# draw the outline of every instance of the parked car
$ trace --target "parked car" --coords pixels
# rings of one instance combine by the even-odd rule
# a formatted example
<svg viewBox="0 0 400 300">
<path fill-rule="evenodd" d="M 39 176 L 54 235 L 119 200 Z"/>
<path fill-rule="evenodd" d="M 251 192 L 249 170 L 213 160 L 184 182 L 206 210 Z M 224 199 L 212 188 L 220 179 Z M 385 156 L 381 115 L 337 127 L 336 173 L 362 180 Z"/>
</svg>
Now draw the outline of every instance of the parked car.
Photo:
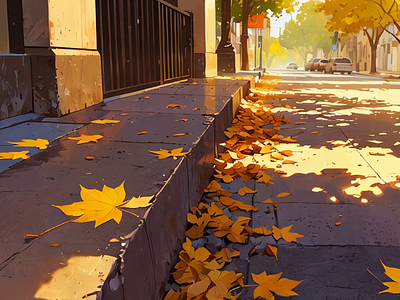
<svg viewBox="0 0 400 300">
<path fill-rule="evenodd" d="M 328 73 L 332 74 L 335 72 L 339 72 L 343 74 L 348 73 L 346 74 L 351 74 L 353 70 L 353 65 L 350 60 L 351 59 L 343 57 L 340 57 L 336 58 L 331 58 L 329 62 L 325 65 L 325 72 Z"/>
<path fill-rule="evenodd" d="M 325 71 L 325 68 L 326 64 L 330 61 L 326 59 L 320 59 L 322 60 L 318 60 L 320 61 L 316 63 L 316 70 L 319 71 Z"/>
<path fill-rule="evenodd" d="M 294 62 L 291 62 L 286 65 L 286 69 L 293 69 L 297 70 L 298 68 L 298 64 Z"/>
<path fill-rule="evenodd" d="M 313 59 L 312 59 L 308 62 L 306 63 L 305 67 L 305 71 L 312 71 L 316 70 L 315 62 L 316 63 L 317 63 L 322 59 L 320 58 L 315 58 Z"/>
</svg>

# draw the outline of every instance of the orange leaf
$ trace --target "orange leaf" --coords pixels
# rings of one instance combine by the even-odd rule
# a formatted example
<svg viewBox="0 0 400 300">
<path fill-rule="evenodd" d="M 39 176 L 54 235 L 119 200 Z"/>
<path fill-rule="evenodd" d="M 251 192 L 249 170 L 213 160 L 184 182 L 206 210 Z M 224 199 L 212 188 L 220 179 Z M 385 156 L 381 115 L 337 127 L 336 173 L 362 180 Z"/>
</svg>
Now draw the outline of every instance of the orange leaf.
<svg viewBox="0 0 400 300">
<path fill-rule="evenodd" d="M 188 119 L 182 118 L 183 119 L 178 119 L 174 121 L 180 122 L 178 121 L 188 122 Z"/>
<path fill-rule="evenodd" d="M 93 156 L 86 156 L 85 159 L 88 160 L 93 160 L 96 158 Z"/>
<path fill-rule="evenodd" d="M 313 131 L 309 133 L 313 134 L 318 134 L 320 132 L 318 131 Z"/>
<path fill-rule="evenodd" d="M 185 136 L 187 134 L 185 133 L 178 133 L 173 135 L 175 137 Z"/>
<path fill-rule="evenodd" d="M 278 240 L 281 238 L 283 238 L 286 242 L 291 243 L 289 242 L 294 242 L 298 243 L 297 238 L 301 238 L 305 236 L 297 233 L 290 232 L 290 230 L 293 225 L 291 225 L 280 229 L 279 228 L 274 226 L 272 227 L 273 235 L 276 240 Z"/>
<path fill-rule="evenodd" d="M 137 133 L 137 135 L 145 135 L 149 132 L 145 131 L 144 131 Z"/>
<path fill-rule="evenodd" d="M 269 256 L 275 256 L 276 260 L 277 261 L 278 261 L 277 252 L 277 248 L 276 246 L 268 245 L 265 250 L 265 253 Z"/>
<path fill-rule="evenodd" d="M 288 195 L 295 196 L 292 194 L 287 192 L 284 192 L 280 193 L 276 196 L 279 197 L 283 197 L 290 196 Z"/>
<path fill-rule="evenodd" d="M 341 222 L 336 222 L 335 225 L 337 226 L 339 226 L 343 223 Z"/>
<path fill-rule="evenodd" d="M 281 151 L 280 153 L 286 156 L 292 156 L 293 154 L 291 150 L 283 150 L 285 151 Z"/>
<path fill-rule="evenodd" d="M 253 190 L 249 188 L 246 186 L 242 187 L 244 188 L 239 189 L 238 194 L 241 196 L 243 196 L 247 194 L 253 194 L 258 192 L 258 190 Z"/>
<path fill-rule="evenodd" d="M 50 247 L 58 247 L 61 245 L 58 243 L 53 243 L 55 244 L 51 244 Z"/>
<path fill-rule="evenodd" d="M 121 122 L 118 120 L 100 119 L 102 120 L 95 120 L 91 121 L 92 123 L 97 124 L 113 124 Z"/>
<path fill-rule="evenodd" d="M 284 164 L 295 164 L 298 162 L 291 160 L 285 160 L 281 163 Z"/>
</svg>

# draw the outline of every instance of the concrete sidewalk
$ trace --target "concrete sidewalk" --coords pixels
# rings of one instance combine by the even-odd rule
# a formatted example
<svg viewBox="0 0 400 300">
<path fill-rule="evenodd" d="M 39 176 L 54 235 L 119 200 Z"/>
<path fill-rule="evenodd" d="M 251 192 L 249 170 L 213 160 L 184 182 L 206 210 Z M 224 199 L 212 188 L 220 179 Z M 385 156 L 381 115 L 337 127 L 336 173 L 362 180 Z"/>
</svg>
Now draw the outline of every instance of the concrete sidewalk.
<svg viewBox="0 0 400 300">
<path fill-rule="evenodd" d="M 388 81 L 392 81 L 400 80 L 400 72 L 384 71 L 378 71 L 378 72 L 374 74 L 370 74 L 369 72 L 365 71 L 361 71 L 359 72 L 353 72 L 353 74 L 357 74 L 367 76 L 383 78 Z"/>
<path fill-rule="evenodd" d="M 0 213 L 0 299 L 80 299 L 86 295 L 90 299 L 160 299 L 163 295 L 165 282 L 171 268 L 171 262 L 181 247 L 186 227 L 186 212 L 199 201 L 213 171 L 211 160 L 215 157 L 217 145 L 225 139 L 224 131 L 231 123 L 241 100 L 251 86 L 251 81 L 230 79 L 199 79 L 178 83 L 113 100 L 57 119 L 34 116 L 34 120 L 18 119 L 18 124 L 5 123 L 0 130 L 0 152 L 29 150 L 31 157 L 14 161 L 0 160 L 0 199 L 2 209 Z M 94 229 L 94 222 L 66 224 L 36 239 L 24 241 L 24 234 L 36 234 L 71 219 L 51 205 L 65 205 L 80 201 L 80 185 L 90 189 L 102 189 L 104 185 L 115 188 L 124 181 L 127 198 L 155 195 L 154 203 L 147 209 L 134 209 L 141 219 L 124 213 L 120 224 L 111 221 Z M 51 145 L 45 151 L 34 148 L 15 148 L 7 142 L 38 138 L 48 139 Z M 148 150 L 170 149 L 181 148 L 189 154 L 177 160 L 171 158 L 160 160 Z M 66 136 L 76 136 L 97 134 L 105 136 L 99 142 L 80 145 Z M 97 119 L 120 120 L 119 124 L 103 125 L 90 123 Z M 94 156 L 95 160 L 86 160 L 86 156 Z M 179 106 L 168 108 L 171 103 Z M 147 134 L 137 135 L 144 130 Z"/>
</svg>

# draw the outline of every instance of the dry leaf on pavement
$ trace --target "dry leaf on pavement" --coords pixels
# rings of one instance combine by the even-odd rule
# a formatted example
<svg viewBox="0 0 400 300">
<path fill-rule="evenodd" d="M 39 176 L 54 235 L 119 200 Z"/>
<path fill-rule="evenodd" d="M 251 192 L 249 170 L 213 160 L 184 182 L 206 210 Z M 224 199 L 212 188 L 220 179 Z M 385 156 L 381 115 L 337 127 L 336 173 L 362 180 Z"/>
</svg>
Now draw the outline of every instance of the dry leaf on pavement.
<svg viewBox="0 0 400 300">
<path fill-rule="evenodd" d="M 273 237 L 278 241 L 281 238 L 283 238 L 286 242 L 291 243 L 289 242 L 294 242 L 298 243 L 297 238 L 301 238 L 305 236 L 297 233 L 289 232 L 291 228 L 294 225 L 291 225 L 280 229 L 277 227 L 273 226 L 272 229 L 273 233 Z"/>
<path fill-rule="evenodd" d="M 176 107 L 180 109 L 182 107 L 186 107 L 186 105 L 174 104 L 170 104 L 165 107 L 167 108 L 176 108 Z"/>
<path fill-rule="evenodd" d="M 238 194 L 241 196 L 245 196 L 247 194 L 253 194 L 258 192 L 258 190 L 253 190 L 246 186 L 242 187 L 244 188 L 239 189 Z"/>
<path fill-rule="evenodd" d="M 121 123 L 119 122 L 121 121 L 117 120 L 101 119 L 99 120 L 94 120 L 90 122 L 92 123 L 97 124 L 101 124 L 103 125 L 108 124 L 112 124 Z"/>
<path fill-rule="evenodd" d="M 269 256 L 275 256 L 277 263 L 278 261 L 277 252 L 277 248 L 276 246 L 268 245 L 267 246 L 264 253 L 265 253 Z"/>
<path fill-rule="evenodd" d="M 28 151 L 22 151 L 20 152 L 4 152 L 0 153 L 0 160 L 11 159 L 11 160 L 15 160 L 20 158 L 22 159 L 26 159 L 30 157 L 27 154 L 30 152 Z"/>
<path fill-rule="evenodd" d="M 281 192 L 283 193 L 279 193 L 277 196 L 278 198 L 283 197 L 289 196 L 289 195 L 293 196 L 293 194 L 286 192 Z"/>
<path fill-rule="evenodd" d="M 161 160 L 166 158 L 173 157 L 174 161 L 175 159 L 176 161 L 179 156 L 183 156 L 189 152 L 182 152 L 183 148 L 179 148 L 175 149 L 168 151 L 170 150 L 161 149 L 161 147 L 159 151 L 155 151 L 149 150 L 149 152 L 156 154 L 157 154 L 159 159 Z"/>
<path fill-rule="evenodd" d="M 47 149 L 48 144 L 49 146 L 49 141 L 45 139 L 40 139 L 40 138 L 35 140 L 31 139 L 23 139 L 19 142 L 7 142 L 11 144 L 12 144 L 16 147 L 28 147 L 37 148 L 42 150 Z"/>
<path fill-rule="evenodd" d="M 295 287 L 299 285 L 302 281 L 298 281 L 282 278 L 281 277 L 283 273 L 268 275 L 264 272 L 260 274 L 252 274 L 252 277 L 255 283 L 258 285 L 254 291 L 254 299 L 260 297 L 267 300 L 274 300 L 275 298 L 272 293 L 275 293 L 277 295 L 287 297 L 299 295 L 296 292 L 292 291 Z"/>
<path fill-rule="evenodd" d="M 76 144 L 81 144 L 93 142 L 98 143 L 98 140 L 102 139 L 104 137 L 101 135 L 82 135 L 78 137 L 68 137 L 68 139 L 72 140 L 76 140 L 79 142 Z"/>
<path fill-rule="evenodd" d="M 126 193 L 124 187 L 125 180 L 120 186 L 114 189 L 104 185 L 104 186 L 102 191 L 94 189 L 87 189 L 81 185 L 81 192 L 80 194 L 83 201 L 73 203 L 69 205 L 58 206 L 57 204 L 52 206 L 59 208 L 65 215 L 76 217 L 78 217 L 71 222 L 80 223 L 95 221 L 95 228 L 111 220 L 113 220 L 119 224 L 121 220 L 123 211 L 134 215 L 138 217 L 137 215 L 123 209 L 124 208 L 133 208 L 146 207 L 151 205 L 150 201 L 154 196 L 139 198 L 133 197 L 131 200 L 125 201 Z"/>
</svg>

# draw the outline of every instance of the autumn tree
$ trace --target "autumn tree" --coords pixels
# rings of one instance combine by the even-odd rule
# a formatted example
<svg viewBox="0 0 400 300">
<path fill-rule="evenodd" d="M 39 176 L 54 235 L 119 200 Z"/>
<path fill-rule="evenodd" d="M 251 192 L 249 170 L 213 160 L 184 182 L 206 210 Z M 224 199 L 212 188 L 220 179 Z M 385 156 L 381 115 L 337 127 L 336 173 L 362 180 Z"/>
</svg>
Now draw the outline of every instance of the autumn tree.
<svg viewBox="0 0 400 300">
<path fill-rule="evenodd" d="M 263 49 L 267 49 L 264 51 L 266 58 L 266 62 L 267 68 L 271 67 L 276 57 L 283 56 L 281 55 L 285 54 L 285 50 L 280 44 L 278 39 L 274 37 L 267 37 L 263 42 Z"/>
<path fill-rule="evenodd" d="M 328 18 L 327 27 L 329 31 L 338 31 L 347 34 L 355 33 L 356 34 L 362 31 L 367 35 L 371 50 L 371 66 L 370 73 L 376 73 L 376 64 L 377 48 L 379 40 L 385 29 L 383 28 L 389 23 L 383 24 L 382 22 L 386 23 L 387 18 L 382 18 L 382 12 L 377 8 L 377 4 L 372 0 L 352 0 L 351 2 L 348 0 L 327 0 L 323 3 L 320 3 L 317 10 L 323 12 Z"/>
<path fill-rule="evenodd" d="M 371 2 L 371 9 L 374 9 L 378 11 L 379 15 L 378 21 L 382 28 L 390 34 L 400 43 L 400 36 L 395 34 L 395 33 L 388 30 L 387 25 L 392 25 L 396 27 L 399 34 L 400 31 L 400 12 L 399 8 L 400 2 L 399 0 L 368 0 L 368 2 Z"/>
<path fill-rule="evenodd" d="M 330 33 L 324 25 L 328 22 L 328 18 L 322 13 L 315 12 L 315 8 L 317 4 L 314 0 L 309 2 L 303 3 L 298 12 L 296 20 L 291 20 L 285 24 L 285 29 L 279 39 L 282 46 L 294 50 L 302 56 L 305 63 L 307 58 L 307 53 L 310 53 L 313 57 L 317 57 L 317 49 L 322 48 L 325 53 L 329 52 L 332 44 L 331 39 L 332 33 Z"/>
<path fill-rule="evenodd" d="M 233 0 L 232 11 L 234 17 L 235 15 L 235 22 L 242 22 L 241 44 L 242 62 L 242 70 L 249 70 L 248 45 L 248 20 L 250 16 L 262 14 L 270 17 L 273 16 L 277 17 L 281 16 L 282 12 L 285 11 L 289 13 L 293 11 L 293 2 L 290 0 Z"/>
</svg>

